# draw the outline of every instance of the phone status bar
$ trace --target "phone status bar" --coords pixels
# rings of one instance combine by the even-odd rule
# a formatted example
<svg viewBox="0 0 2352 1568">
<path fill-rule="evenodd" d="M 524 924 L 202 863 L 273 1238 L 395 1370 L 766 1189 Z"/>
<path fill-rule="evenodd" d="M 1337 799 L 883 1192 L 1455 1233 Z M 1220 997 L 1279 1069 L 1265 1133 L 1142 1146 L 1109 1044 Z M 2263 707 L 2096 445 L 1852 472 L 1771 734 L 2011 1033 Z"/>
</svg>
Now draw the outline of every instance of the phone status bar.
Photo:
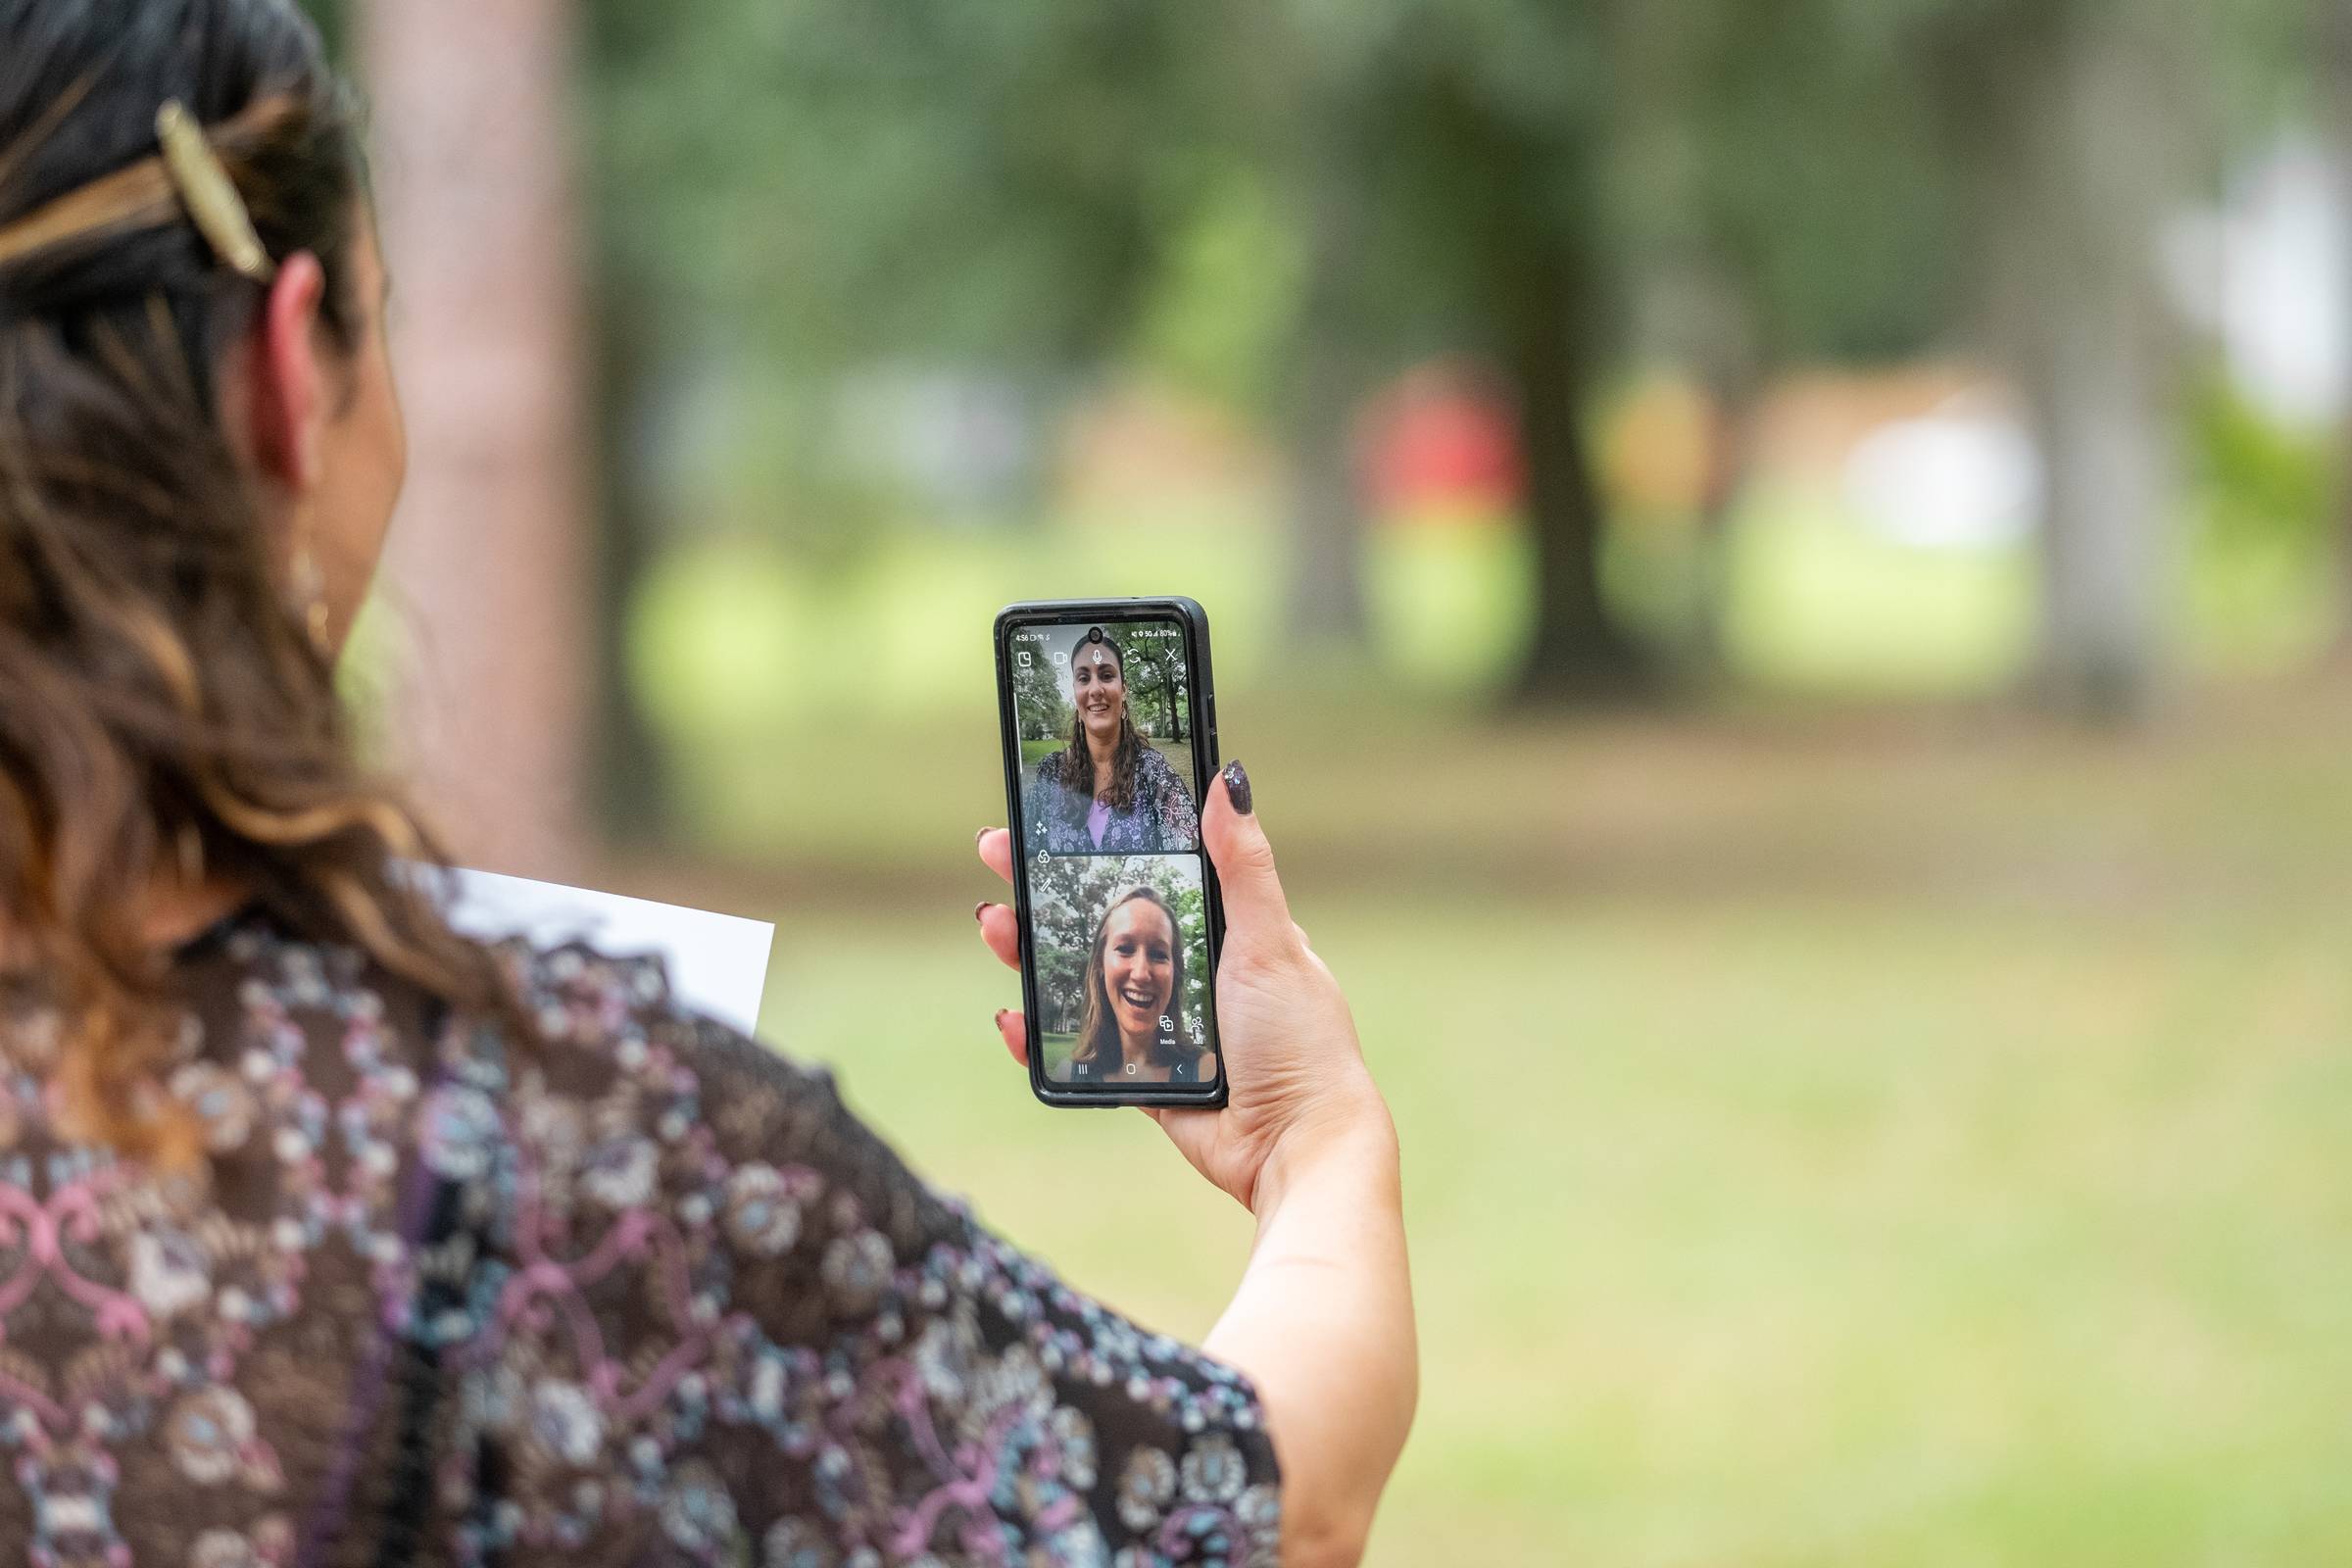
<svg viewBox="0 0 2352 1568">
<path fill-rule="evenodd" d="M 1041 644 L 1057 637 L 1084 632 L 1100 624 L 1119 640 L 1153 639 L 1176 639 L 1182 636 L 1182 627 L 1170 622 L 1076 622 L 1018 628 L 1011 632 L 1010 640 L 1016 643 Z"/>
</svg>

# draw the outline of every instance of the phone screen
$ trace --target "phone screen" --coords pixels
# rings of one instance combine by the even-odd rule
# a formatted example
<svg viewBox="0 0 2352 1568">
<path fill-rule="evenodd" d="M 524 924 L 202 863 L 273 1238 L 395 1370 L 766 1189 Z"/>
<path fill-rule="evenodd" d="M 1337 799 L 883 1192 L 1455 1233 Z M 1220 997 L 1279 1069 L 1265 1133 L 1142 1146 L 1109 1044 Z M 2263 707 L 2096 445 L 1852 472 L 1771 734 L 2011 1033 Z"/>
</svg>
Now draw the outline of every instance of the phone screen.
<svg viewBox="0 0 2352 1568">
<path fill-rule="evenodd" d="M 1007 729 L 1018 748 L 1014 833 L 1021 852 L 1032 985 L 1031 1042 L 1042 1089 L 1069 1096 L 1213 1100 L 1223 1093 L 1212 987 L 1214 896 L 1200 840 L 1200 804 L 1215 758 L 1196 698 L 1192 627 L 1176 613 L 1006 622 L 1002 630 Z"/>
</svg>

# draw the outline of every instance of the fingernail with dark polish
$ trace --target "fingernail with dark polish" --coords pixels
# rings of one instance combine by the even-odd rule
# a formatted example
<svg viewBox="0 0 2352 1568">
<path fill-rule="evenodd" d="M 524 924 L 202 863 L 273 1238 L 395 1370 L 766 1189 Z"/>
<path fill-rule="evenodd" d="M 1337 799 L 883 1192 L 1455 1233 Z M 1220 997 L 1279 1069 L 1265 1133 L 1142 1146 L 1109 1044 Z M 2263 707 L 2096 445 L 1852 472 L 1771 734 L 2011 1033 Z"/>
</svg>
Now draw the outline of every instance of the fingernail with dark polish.
<svg viewBox="0 0 2352 1568">
<path fill-rule="evenodd" d="M 1222 771 L 1232 805 L 1238 813 L 1246 816 L 1253 813 L 1253 802 L 1250 782 L 1245 768 L 1238 760 L 1228 763 Z"/>
<path fill-rule="evenodd" d="M 1001 1030 L 1004 1021 L 1010 1009 L 1006 1008 L 999 1008 L 994 1016 L 996 1023 Z"/>
</svg>

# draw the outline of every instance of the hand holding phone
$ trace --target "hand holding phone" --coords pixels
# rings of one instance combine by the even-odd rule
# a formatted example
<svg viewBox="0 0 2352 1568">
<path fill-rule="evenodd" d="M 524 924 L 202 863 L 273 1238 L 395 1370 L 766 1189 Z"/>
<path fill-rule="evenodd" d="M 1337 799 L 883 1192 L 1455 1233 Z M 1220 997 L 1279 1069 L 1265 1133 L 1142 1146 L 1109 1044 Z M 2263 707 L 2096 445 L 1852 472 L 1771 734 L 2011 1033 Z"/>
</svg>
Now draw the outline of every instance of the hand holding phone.
<svg viewBox="0 0 2352 1568">
<path fill-rule="evenodd" d="M 1207 1178 L 1252 1210 L 1260 1207 L 1262 1182 L 1270 1166 L 1292 1165 L 1320 1147 L 1387 1129 L 1387 1110 L 1361 1056 L 1350 1009 L 1336 980 L 1292 919 L 1266 836 L 1253 811 L 1247 776 L 1235 765 L 1213 780 L 1202 818 L 1202 840 L 1223 893 L 1226 925 L 1216 978 L 1221 1041 L 1231 1096 L 1224 1109 L 1207 1114 L 1161 1106 L 1147 1107 L 1186 1157 Z M 979 911 L 982 937 L 1006 966 L 1020 967 L 1020 928 L 1012 907 L 991 904 Z M 997 828 L 979 836 L 979 857 L 1009 883 L 1015 871 L 1012 833 Z M 1030 1065 L 1031 1024 L 1019 1009 L 998 1017 L 999 1033 L 1016 1062 Z"/>
<path fill-rule="evenodd" d="M 1244 1278 L 1203 1348 L 1250 1379 L 1284 1462 L 1284 1542 L 1360 1543 L 1410 1425 L 1417 1390 L 1417 1354 L 1403 1227 L 1399 1152 L 1394 1124 L 1363 1061 L 1346 999 L 1291 915 L 1245 774 L 1236 765 L 1217 777 L 1206 793 L 1200 835 L 1223 892 L 1230 922 L 1217 974 L 1221 1037 L 1232 1093 L 1223 1108 L 1144 1107 L 1196 1168 L 1256 1215 L 1257 1231 Z M 1021 924 L 1005 905 L 984 905 L 979 911 L 983 939 L 1008 966 L 1022 962 Z M 1015 835 L 995 829 L 979 835 L 980 857 L 1008 881 L 1017 874 Z M 1017 1063 L 1031 1064 L 1031 1024 L 1019 1011 L 999 1012 L 999 1034 Z"/>
</svg>

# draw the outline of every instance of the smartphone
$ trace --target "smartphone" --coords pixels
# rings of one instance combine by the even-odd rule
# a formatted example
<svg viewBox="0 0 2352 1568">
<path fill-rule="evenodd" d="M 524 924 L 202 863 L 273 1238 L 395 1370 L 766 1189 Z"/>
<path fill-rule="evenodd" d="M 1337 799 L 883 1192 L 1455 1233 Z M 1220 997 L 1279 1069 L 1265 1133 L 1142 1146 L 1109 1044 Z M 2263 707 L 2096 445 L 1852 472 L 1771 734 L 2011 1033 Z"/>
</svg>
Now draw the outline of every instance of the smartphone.
<svg viewBox="0 0 2352 1568">
<path fill-rule="evenodd" d="M 1032 1092 L 1055 1106 L 1221 1106 L 1228 1091 L 1217 1030 L 1214 977 L 1224 927 L 1217 881 L 1200 839 L 1200 806 L 1219 765 L 1206 615 L 1190 598 L 1022 603 L 1001 612 L 994 632 Z"/>
</svg>

